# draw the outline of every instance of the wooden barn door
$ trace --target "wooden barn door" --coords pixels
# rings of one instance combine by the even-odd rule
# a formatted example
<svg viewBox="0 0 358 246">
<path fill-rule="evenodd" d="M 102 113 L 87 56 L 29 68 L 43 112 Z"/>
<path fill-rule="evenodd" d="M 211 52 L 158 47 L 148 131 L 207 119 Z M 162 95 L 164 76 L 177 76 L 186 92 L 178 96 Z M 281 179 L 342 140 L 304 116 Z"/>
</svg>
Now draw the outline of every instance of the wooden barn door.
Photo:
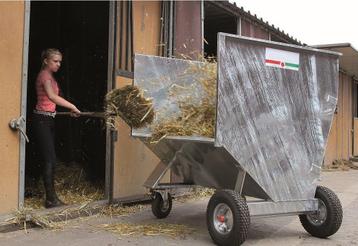
<svg viewBox="0 0 358 246">
<path fill-rule="evenodd" d="M 1 88 L 0 103 L 0 154 L 1 158 L 0 185 L 0 214 L 11 212 L 22 205 L 24 196 L 24 176 L 25 154 L 25 137 L 20 131 L 26 132 L 26 88 L 28 34 L 29 14 L 29 2 L 19 2 L 0 2 L 0 35 L 1 39 L 0 46 L 0 52 L 1 56 L 0 61 L 0 84 Z M 10 121 L 12 128 L 10 128 Z"/>
</svg>

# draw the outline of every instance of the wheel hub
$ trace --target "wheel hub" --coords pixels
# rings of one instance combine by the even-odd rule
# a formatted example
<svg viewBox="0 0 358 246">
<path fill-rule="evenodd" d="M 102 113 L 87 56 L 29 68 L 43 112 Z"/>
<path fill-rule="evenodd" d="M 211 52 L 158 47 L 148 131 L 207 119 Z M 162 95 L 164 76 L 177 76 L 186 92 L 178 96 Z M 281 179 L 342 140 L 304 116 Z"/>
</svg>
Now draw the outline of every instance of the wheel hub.
<svg viewBox="0 0 358 246">
<path fill-rule="evenodd" d="M 161 208 L 161 211 L 164 212 L 168 210 L 169 208 L 169 204 L 168 199 L 167 201 L 163 201 Z"/>
<path fill-rule="evenodd" d="M 224 235 L 229 234 L 233 227 L 233 214 L 229 206 L 223 203 L 220 203 L 215 207 L 213 217 L 213 223 L 215 228 L 217 232 Z"/>
<path fill-rule="evenodd" d="M 312 224 L 316 226 L 320 226 L 321 225 L 326 221 L 327 217 L 327 208 L 323 201 L 320 199 L 318 199 L 318 209 L 315 213 L 311 214 L 308 214 L 307 217 L 308 221 Z"/>
</svg>

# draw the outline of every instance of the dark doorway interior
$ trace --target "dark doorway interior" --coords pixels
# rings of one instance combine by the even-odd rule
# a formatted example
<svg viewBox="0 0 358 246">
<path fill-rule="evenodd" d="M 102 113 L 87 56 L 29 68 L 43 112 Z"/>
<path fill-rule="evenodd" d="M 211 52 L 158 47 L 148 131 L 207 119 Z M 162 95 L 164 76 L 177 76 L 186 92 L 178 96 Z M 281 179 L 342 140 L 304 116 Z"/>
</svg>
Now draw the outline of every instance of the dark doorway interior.
<svg viewBox="0 0 358 246">
<path fill-rule="evenodd" d="M 58 48 L 63 54 L 63 62 L 60 70 L 56 75 L 62 96 L 72 102 L 83 112 L 103 112 L 103 101 L 107 88 L 107 73 L 109 2 L 40 2 L 31 2 L 30 33 L 28 75 L 27 128 L 30 140 L 34 139 L 31 132 L 31 116 L 36 103 L 35 80 L 41 66 L 40 53 L 47 48 Z M 62 169 L 60 173 L 65 173 L 70 178 L 75 167 L 80 169 L 81 173 L 72 179 L 85 179 L 86 184 L 101 187 L 102 194 L 104 194 L 105 164 L 105 122 L 100 118 L 92 118 L 86 117 L 72 118 L 68 116 L 56 116 L 56 150 L 58 162 Z M 26 159 L 25 196 L 34 196 L 32 188 L 41 175 L 41 167 L 36 154 L 35 142 L 31 140 L 27 147 Z M 57 111 L 66 111 L 65 109 L 57 107 Z"/>
<path fill-rule="evenodd" d="M 237 33 L 237 22 L 236 17 L 232 15 L 223 9 L 208 1 L 204 1 L 204 37 L 206 41 L 205 43 L 204 50 L 205 56 L 210 57 L 216 57 L 217 53 L 217 33 L 220 32 L 235 34 Z"/>
</svg>

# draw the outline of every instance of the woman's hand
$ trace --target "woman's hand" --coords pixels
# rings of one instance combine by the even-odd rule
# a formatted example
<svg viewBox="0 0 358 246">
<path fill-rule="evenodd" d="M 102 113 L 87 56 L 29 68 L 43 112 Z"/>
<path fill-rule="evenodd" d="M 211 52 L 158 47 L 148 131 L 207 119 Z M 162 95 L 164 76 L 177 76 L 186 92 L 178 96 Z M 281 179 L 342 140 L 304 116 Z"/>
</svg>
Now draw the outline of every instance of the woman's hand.
<svg viewBox="0 0 358 246">
<path fill-rule="evenodd" d="M 79 117 L 81 113 L 80 110 L 79 111 L 75 105 L 71 105 L 74 107 L 71 107 L 70 111 L 71 109 L 71 116 L 74 117 Z"/>
</svg>

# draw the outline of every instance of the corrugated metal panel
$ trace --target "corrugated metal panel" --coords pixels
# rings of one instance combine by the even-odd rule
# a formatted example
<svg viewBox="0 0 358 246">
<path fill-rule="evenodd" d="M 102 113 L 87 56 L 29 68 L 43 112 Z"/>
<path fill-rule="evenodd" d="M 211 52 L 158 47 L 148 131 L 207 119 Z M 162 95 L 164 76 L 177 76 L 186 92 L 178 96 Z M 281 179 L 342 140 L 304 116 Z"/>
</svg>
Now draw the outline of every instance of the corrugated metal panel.
<svg viewBox="0 0 358 246">
<path fill-rule="evenodd" d="M 201 22 L 201 2 L 199 1 L 192 2 L 186 1 L 179 1 L 175 3 L 175 8 L 174 45 L 174 52 L 175 56 L 179 57 L 183 55 L 189 56 L 195 58 L 199 53 L 201 56 L 202 45 Z"/>
</svg>

